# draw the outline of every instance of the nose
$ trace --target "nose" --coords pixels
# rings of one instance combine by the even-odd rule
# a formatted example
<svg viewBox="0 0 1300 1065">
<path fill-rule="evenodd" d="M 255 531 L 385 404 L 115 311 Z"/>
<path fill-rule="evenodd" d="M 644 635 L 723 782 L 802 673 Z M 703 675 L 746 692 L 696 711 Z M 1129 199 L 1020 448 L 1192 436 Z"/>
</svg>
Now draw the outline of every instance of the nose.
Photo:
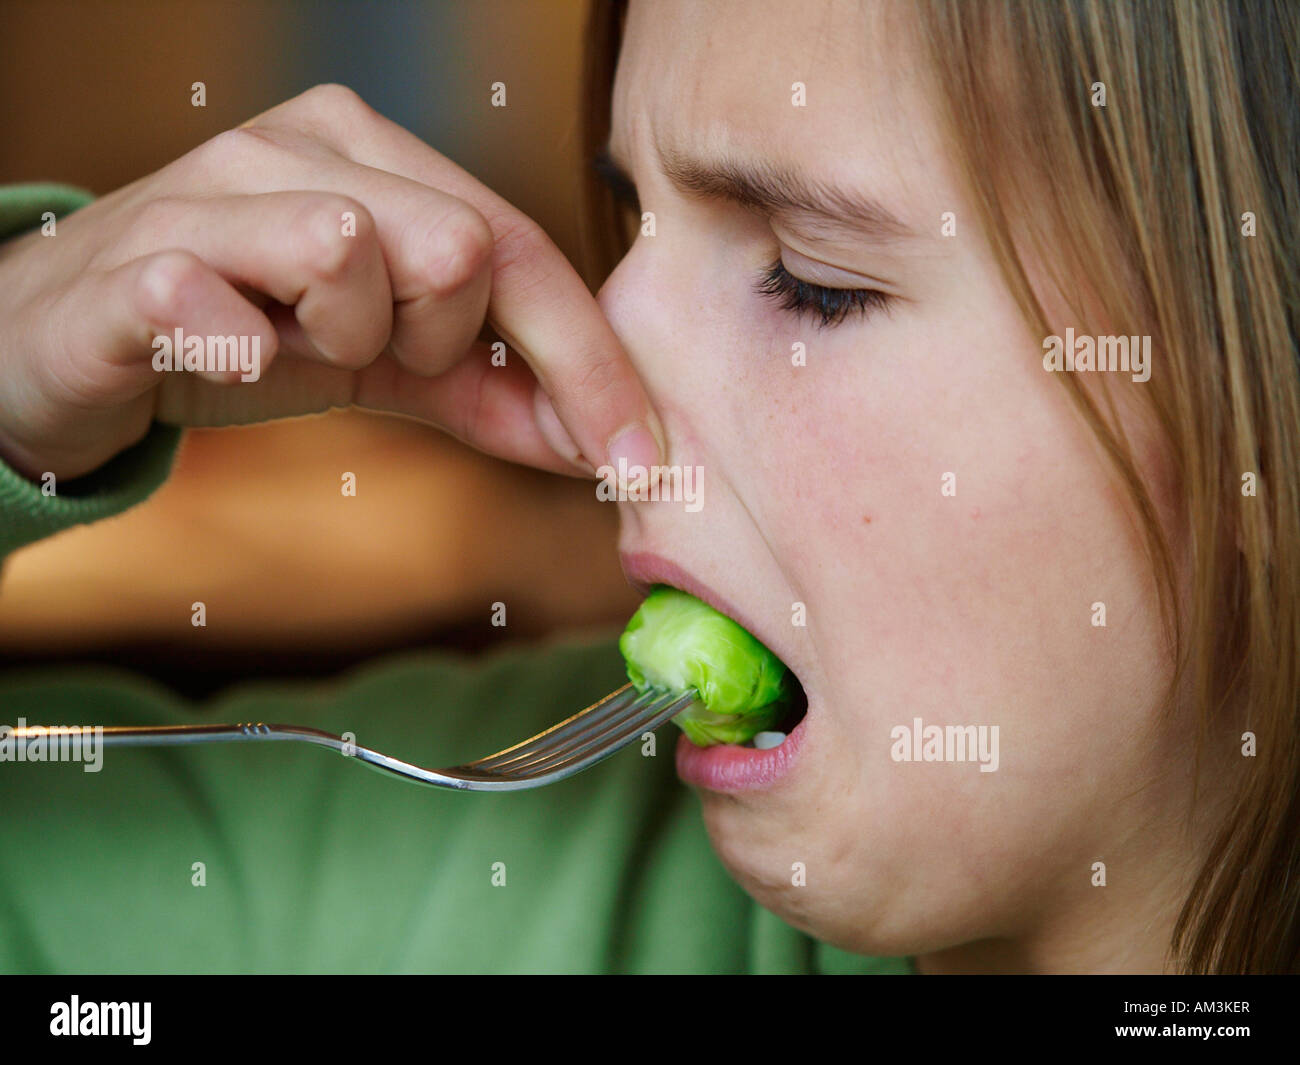
<svg viewBox="0 0 1300 1065">
<path fill-rule="evenodd" d="M 673 385 L 687 368 L 679 359 L 692 348 L 682 328 L 686 317 L 682 296 L 676 289 L 683 284 L 681 273 L 672 263 L 673 255 L 661 236 L 653 238 L 642 237 L 618 264 L 597 293 L 597 301 L 623 346 L 661 418 L 665 412 L 662 402 L 670 400 L 680 391 Z"/>
<path fill-rule="evenodd" d="M 634 248 L 618 264 L 598 291 L 596 300 L 640 374 L 642 367 L 638 361 L 637 340 L 645 335 L 646 322 L 638 320 L 638 316 L 643 313 L 637 305 L 639 296 L 649 289 L 643 276 L 638 284 L 636 276 L 639 266 L 634 260 L 638 251 Z"/>
<path fill-rule="evenodd" d="M 727 386 L 717 378 L 718 362 L 709 355 L 712 324 L 699 299 L 701 260 L 685 245 L 688 239 L 662 235 L 641 238 L 615 268 L 597 294 L 598 303 L 624 347 L 658 415 L 664 435 L 664 459 L 676 479 L 657 497 L 672 502 L 671 508 L 633 506 L 619 509 L 623 520 L 658 522 L 684 503 L 691 514 L 702 506 L 704 468 L 727 449 L 717 434 L 727 432 L 727 420 L 715 417 L 727 404 L 719 392 Z"/>
<path fill-rule="evenodd" d="M 664 429 L 666 450 L 674 453 L 684 447 L 693 453 L 699 450 L 710 424 L 716 420 L 719 391 L 727 386 L 718 377 L 719 360 L 714 357 L 719 316 L 709 310 L 697 293 L 708 280 L 699 275 L 703 263 L 690 238 L 661 233 L 653 237 L 641 236 L 601 286 L 596 299 L 632 362 Z"/>
</svg>

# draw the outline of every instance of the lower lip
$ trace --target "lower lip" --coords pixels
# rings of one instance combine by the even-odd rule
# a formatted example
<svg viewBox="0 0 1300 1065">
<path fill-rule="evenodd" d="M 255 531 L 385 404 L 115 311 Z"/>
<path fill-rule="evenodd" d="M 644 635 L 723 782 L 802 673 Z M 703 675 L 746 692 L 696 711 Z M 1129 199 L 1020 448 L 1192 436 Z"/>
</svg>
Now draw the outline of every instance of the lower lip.
<svg viewBox="0 0 1300 1065">
<path fill-rule="evenodd" d="M 680 778 L 688 784 L 714 791 L 731 793 L 768 788 L 787 774 L 795 763 L 803 740 L 808 716 L 805 716 L 780 746 L 765 751 L 732 745 L 719 745 L 703 748 L 695 745 L 683 733 L 679 738 L 675 753 L 676 769 Z"/>
</svg>

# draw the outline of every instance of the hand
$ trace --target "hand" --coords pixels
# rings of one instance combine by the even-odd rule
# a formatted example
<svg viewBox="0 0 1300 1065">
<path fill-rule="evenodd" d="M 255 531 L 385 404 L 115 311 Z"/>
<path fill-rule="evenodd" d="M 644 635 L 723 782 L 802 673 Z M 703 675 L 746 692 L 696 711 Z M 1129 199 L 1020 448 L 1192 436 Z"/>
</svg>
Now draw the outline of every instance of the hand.
<svg viewBox="0 0 1300 1065">
<path fill-rule="evenodd" d="M 209 141 L 166 167 L 58 221 L 56 237 L 28 234 L 0 247 L 0 459 L 31 478 L 48 471 L 64 479 L 91 471 L 144 436 L 152 419 L 188 426 L 240 424 L 354 405 L 430 421 L 485 452 L 553 471 L 582 475 L 624 453 L 631 465 L 661 463 L 661 431 L 643 389 L 611 328 L 577 273 L 536 224 L 412 134 L 372 111 L 351 89 L 321 85 Z M 257 380 L 242 381 L 240 371 L 162 372 L 155 369 L 155 337 L 173 337 L 179 327 L 185 337 L 236 336 L 261 349 Z M 504 366 L 493 366 L 484 323 L 513 347 Z M 614 440 L 629 427 L 651 428 L 629 451 Z"/>
</svg>

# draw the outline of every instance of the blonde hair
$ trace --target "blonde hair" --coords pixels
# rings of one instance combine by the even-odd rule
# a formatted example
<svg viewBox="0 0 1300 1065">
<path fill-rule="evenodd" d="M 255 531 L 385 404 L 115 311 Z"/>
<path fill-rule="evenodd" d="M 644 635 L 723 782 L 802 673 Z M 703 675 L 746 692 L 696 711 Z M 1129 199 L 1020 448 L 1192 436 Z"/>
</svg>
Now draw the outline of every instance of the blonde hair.
<svg viewBox="0 0 1300 1065">
<path fill-rule="evenodd" d="M 1151 334 L 1159 368 L 1140 389 L 1174 464 L 1191 587 L 1179 591 L 1173 550 L 1108 390 L 1097 401 L 1072 374 L 1059 374 L 1127 491 L 1147 544 L 1175 668 L 1166 706 L 1185 691 L 1197 724 L 1197 765 L 1205 743 L 1234 723 L 1255 735 L 1256 756 L 1236 758 L 1241 770 L 1226 786 L 1228 805 L 1174 929 L 1169 951 L 1173 967 L 1184 972 L 1253 973 L 1296 971 L 1300 963 L 1300 475 L 1300 350 L 1298 346 L 1300 211 L 1300 7 L 1285 2 L 1228 4 L 1196 0 L 982 0 L 919 0 L 902 8 L 926 50 L 946 129 L 987 238 L 1027 321 L 1043 336 L 1053 333 L 1024 263 L 1059 264 L 1050 279 L 1067 295 L 1085 278 L 1091 302 L 1121 334 Z M 626 3 L 595 0 L 587 31 L 584 144 L 591 159 L 608 137 L 610 97 Z M 595 278 L 603 277 L 627 250 L 617 206 L 591 175 L 587 176 L 585 249 Z M 1257 476 L 1255 496 L 1243 493 L 1246 474 Z M 1069 303 L 1080 322 L 1087 310 Z"/>
</svg>

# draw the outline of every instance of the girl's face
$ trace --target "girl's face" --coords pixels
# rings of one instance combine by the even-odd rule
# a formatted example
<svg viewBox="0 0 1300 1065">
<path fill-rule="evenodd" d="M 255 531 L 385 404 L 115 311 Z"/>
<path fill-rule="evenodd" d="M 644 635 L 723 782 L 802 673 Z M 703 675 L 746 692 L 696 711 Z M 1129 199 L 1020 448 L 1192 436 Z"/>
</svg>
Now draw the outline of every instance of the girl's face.
<svg viewBox="0 0 1300 1065">
<path fill-rule="evenodd" d="M 644 556 L 663 556 L 709 591 L 794 669 L 810 700 L 793 762 L 774 779 L 742 788 L 700 785 L 705 820 L 720 858 L 757 901 L 818 938 L 864 954 L 929 954 L 922 967 L 1157 967 L 1184 884 L 1173 816 L 1186 781 L 1159 769 L 1181 763 L 1182 749 L 1156 726 L 1159 696 L 1170 676 L 1149 564 L 1093 437 L 1043 363 L 1043 337 L 1030 334 L 980 235 L 918 75 L 923 59 L 887 10 L 846 2 L 665 2 L 631 4 L 613 98 L 612 156 L 630 175 L 655 231 L 638 238 L 599 296 L 662 415 L 671 464 L 702 468 L 702 509 L 670 501 L 623 504 L 621 546 L 634 579 L 684 584 Z M 875 291 L 881 296 L 828 297 L 832 321 L 757 290 L 775 261 L 807 286 Z M 975 726 L 965 760 L 898 760 L 918 727 Z M 1165 457 L 1143 445 L 1143 470 L 1164 485 Z"/>
</svg>

